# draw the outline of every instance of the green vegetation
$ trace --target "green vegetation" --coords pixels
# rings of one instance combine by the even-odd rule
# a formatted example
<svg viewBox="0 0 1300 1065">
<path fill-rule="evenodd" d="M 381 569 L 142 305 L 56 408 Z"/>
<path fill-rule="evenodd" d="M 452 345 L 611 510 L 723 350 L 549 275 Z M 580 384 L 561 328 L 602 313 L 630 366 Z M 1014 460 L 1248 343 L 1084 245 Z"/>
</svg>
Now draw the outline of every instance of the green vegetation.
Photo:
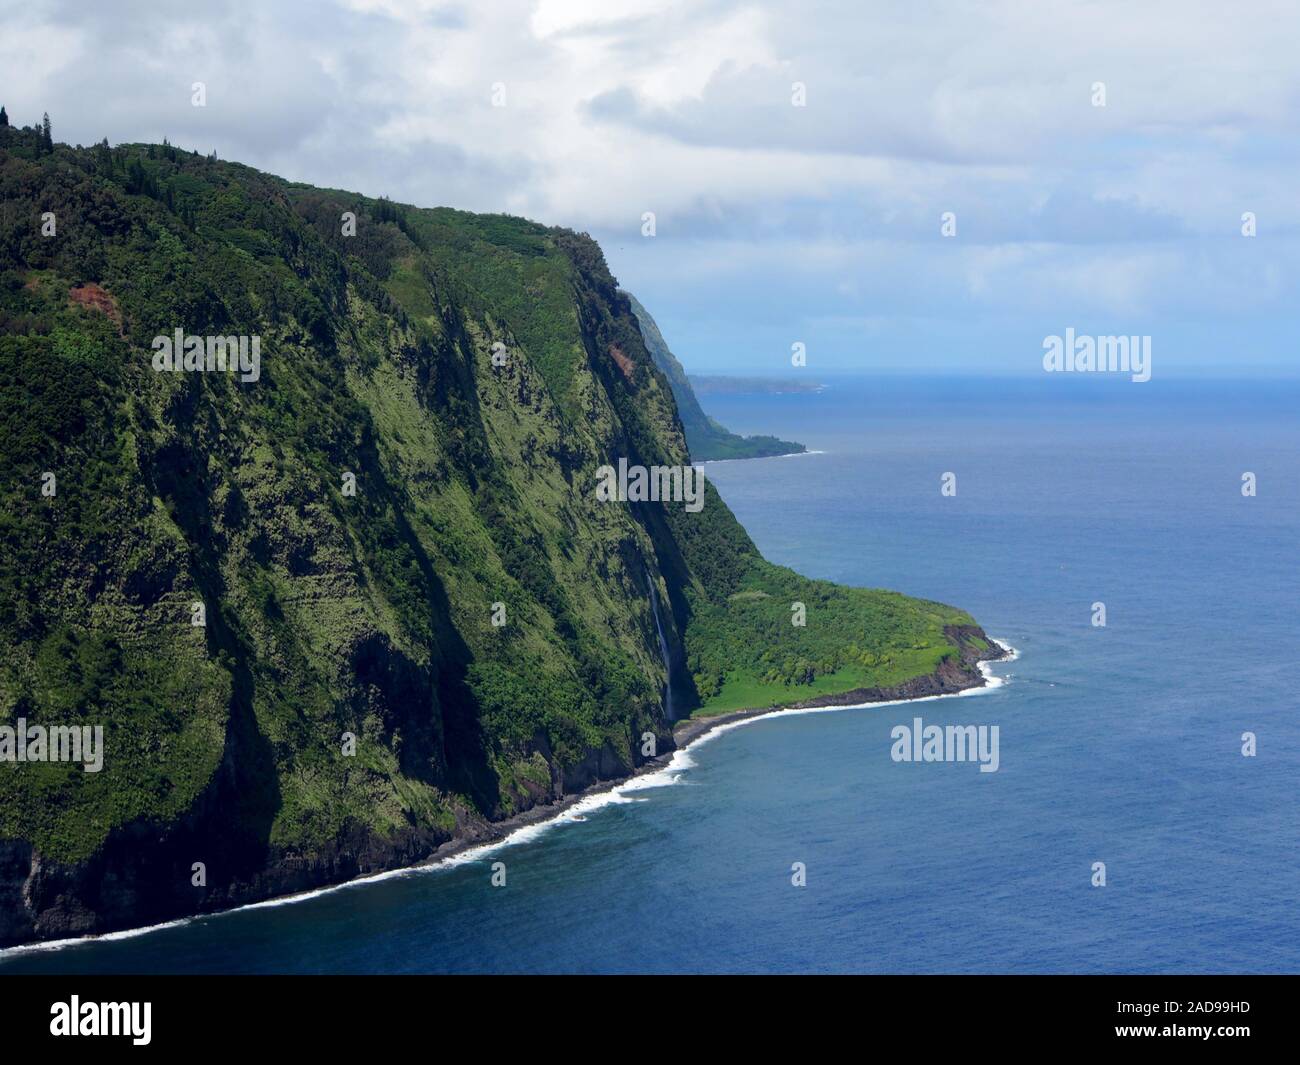
<svg viewBox="0 0 1300 1065">
<path fill-rule="evenodd" d="M 692 459 L 697 462 L 718 460 L 776 456 L 807 451 L 805 445 L 779 439 L 769 435 L 757 435 L 746 437 L 730 432 L 704 412 L 681 364 L 668 347 L 655 321 L 633 295 L 625 294 L 640 325 L 646 348 L 660 371 L 667 377 L 674 395 Z"/>
<path fill-rule="evenodd" d="M 969 615 L 946 606 L 887 592 L 850 588 L 806 578 L 758 558 L 726 602 L 711 602 L 693 618 L 686 635 L 694 684 L 704 700 L 698 715 L 799 701 L 862 688 L 888 687 L 934 671 L 942 661 L 958 653 L 943 632 L 946 626 L 976 624 Z"/>
<path fill-rule="evenodd" d="M 712 486 L 703 509 L 596 502 L 595 468 L 620 456 L 648 465 L 688 462 L 678 405 L 597 245 L 585 236 L 505 216 L 412 207 L 293 183 L 169 145 L 45 146 L 47 129 L 0 128 L 0 724 L 103 723 L 107 753 L 101 774 L 66 765 L 0 766 L 0 840 L 28 840 L 44 856 L 75 864 L 112 847 L 115 834 L 137 831 L 133 861 L 168 825 L 221 845 L 213 882 L 250 881 L 271 863 L 340 852 L 395 864 L 424 855 L 466 818 L 499 818 L 593 777 L 636 765 L 644 732 L 669 740 L 661 700 L 666 679 L 645 574 L 659 587 L 678 707 L 706 712 L 907 679 L 954 653 L 942 627 L 971 620 L 961 612 L 883 592 L 838 588 L 765 563 Z M 228 373 L 154 373 L 150 340 L 180 328 L 188 334 L 260 336 L 261 379 L 247 384 Z M 807 604 L 807 627 L 790 625 L 793 601 Z M 191 603 L 206 604 L 206 627 L 191 626 Z M 355 757 L 342 754 L 345 733 L 356 737 Z"/>
</svg>

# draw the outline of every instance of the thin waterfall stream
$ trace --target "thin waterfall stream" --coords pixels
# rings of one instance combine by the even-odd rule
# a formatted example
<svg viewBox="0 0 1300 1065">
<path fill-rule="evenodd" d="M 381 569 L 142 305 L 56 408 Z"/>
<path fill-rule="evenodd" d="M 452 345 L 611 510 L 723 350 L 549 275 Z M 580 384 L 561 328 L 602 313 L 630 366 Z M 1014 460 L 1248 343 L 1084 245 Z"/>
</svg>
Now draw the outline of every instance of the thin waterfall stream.
<svg viewBox="0 0 1300 1065">
<path fill-rule="evenodd" d="M 667 678 L 664 702 L 667 719 L 670 723 L 675 721 L 671 657 L 661 618 L 656 584 L 647 567 L 646 575 L 649 588 L 652 607 L 661 653 L 665 668 Z"/>
</svg>

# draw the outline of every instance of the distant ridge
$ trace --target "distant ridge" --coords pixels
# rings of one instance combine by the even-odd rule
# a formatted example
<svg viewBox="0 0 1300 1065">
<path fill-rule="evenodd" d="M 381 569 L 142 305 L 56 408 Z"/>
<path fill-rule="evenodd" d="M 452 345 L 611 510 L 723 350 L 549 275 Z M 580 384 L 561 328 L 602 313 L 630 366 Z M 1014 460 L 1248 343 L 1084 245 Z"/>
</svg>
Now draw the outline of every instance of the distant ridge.
<svg viewBox="0 0 1300 1065">
<path fill-rule="evenodd" d="M 805 445 L 766 435 L 744 437 L 729 431 L 703 411 L 682 365 L 668 347 L 654 319 L 631 293 L 626 293 L 639 324 L 648 351 L 658 369 L 667 377 L 678 408 L 691 458 L 695 461 L 765 457 L 802 453 L 807 450 Z"/>
</svg>

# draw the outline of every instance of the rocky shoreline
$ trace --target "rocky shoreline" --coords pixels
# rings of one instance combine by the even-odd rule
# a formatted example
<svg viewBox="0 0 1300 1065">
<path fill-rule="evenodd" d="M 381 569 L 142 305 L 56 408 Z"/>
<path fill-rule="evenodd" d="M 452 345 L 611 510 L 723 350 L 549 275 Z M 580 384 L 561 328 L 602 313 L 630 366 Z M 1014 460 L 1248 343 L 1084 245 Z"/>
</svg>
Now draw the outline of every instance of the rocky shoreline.
<svg viewBox="0 0 1300 1065">
<path fill-rule="evenodd" d="M 182 919 L 221 912 L 272 899 L 288 900 L 410 869 L 434 865 L 471 850 L 501 842 L 520 829 L 555 819 L 584 799 L 613 791 L 634 779 L 667 768 L 674 754 L 722 726 L 790 709 L 844 707 L 953 694 L 986 685 L 986 679 L 978 667 L 981 662 L 1005 659 L 1011 652 L 989 638 L 979 626 L 951 626 L 944 630 L 960 651 L 956 659 L 947 659 L 937 670 L 898 685 L 855 690 L 796 703 L 782 703 L 681 720 L 673 728 L 673 747 L 629 771 L 601 777 L 545 803 L 540 803 L 495 822 L 475 814 L 459 818 L 454 835 L 419 857 L 411 852 L 419 847 L 414 838 L 385 852 L 354 855 L 349 862 L 340 854 L 310 862 L 284 863 L 277 869 L 268 868 L 263 877 L 213 905 L 214 899 L 197 912 L 138 913 L 133 916 L 77 913 L 56 916 L 48 912 L 30 916 L 25 928 L 0 928 L 0 948 L 100 935 L 135 928 L 144 929 Z M 31 865 L 0 847 L 0 886 L 6 880 L 25 880 L 21 893 L 25 901 L 31 900 L 31 882 L 41 877 L 40 861 L 27 854 Z M 94 932 L 76 926 L 90 917 Z M 976 647 L 975 640 L 984 641 L 986 648 Z"/>
<path fill-rule="evenodd" d="M 426 859 L 409 867 L 433 865 L 471 849 L 501 842 L 517 830 L 551 820 L 586 798 L 610 792 L 637 778 L 667 768 L 674 754 L 721 726 L 786 710 L 853 706 L 953 694 L 986 685 L 987 681 L 978 668 L 979 662 L 1005 659 L 1011 652 L 988 637 L 979 626 L 951 626 L 944 630 L 959 648 L 959 659 L 946 661 L 933 673 L 916 677 L 899 685 L 855 690 L 805 701 L 730 711 L 711 716 L 683 719 L 673 727 L 674 748 L 637 766 L 631 773 L 601 779 L 564 795 L 550 803 L 537 805 L 498 821 L 466 821 L 463 834 L 443 843 Z M 971 641 L 976 638 L 984 641 L 989 649 L 980 651 Z"/>
<path fill-rule="evenodd" d="M 960 649 L 958 660 L 947 660 L 933 673 L 916 677 L 899 685 L 858 689 L 799 702 L 775 704 L 764 707 L 725 712 L 714 716 L 686 719 L 674 728 L 674 740 L 679 750 L 722 725 L 789 709 L 807 709 L 855 706 L 944 695 L 984 686 L 987 682 L 978 668 L 979 662 L 1000 660 L 1008 657 L 1010 651 L 989 638 L 979 626 L 951 626 L 944 630 Z M 974 645 L 973 639 L 984 640 L 989 650 L 981 650 Z"/>
</svg>

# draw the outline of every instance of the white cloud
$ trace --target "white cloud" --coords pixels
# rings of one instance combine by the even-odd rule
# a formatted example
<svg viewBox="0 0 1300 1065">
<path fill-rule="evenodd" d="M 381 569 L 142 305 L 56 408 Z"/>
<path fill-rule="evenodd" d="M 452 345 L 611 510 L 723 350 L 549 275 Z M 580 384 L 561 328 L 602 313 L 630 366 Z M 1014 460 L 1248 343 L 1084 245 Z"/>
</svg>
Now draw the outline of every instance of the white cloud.
<svg viewBox="0 0 1300 1065">
<path fill-rule="evenodd" d="M 1241 9 L 1207 0 L 896 5 L 554 0 L 484 4 L 355 0 L 334 4 L 225 0 L 200 7 L 0 0 L 0 101 L 21 124 L 50 111 L 58 138 L 77 142 L 169 139 L 297 179 L 427 204 L 509 211 L 598 233 L 619 275 L 688 307 L 690 278 L 726 278 L 735 300 L 750 293 L 766 314 L 852 319 L 888 313 L 1007 313 L 1019 302 L 1129 314 L 1169 312 L 1193 299 L 1230 315 L 1233 303 L 1279 314 L 1292 304 L 1299 215 L 1294 196 L 1300 70 L 1293 61 L 1300 11 L 1278 2 Z M 1252 246 L 1204 243 L 1234 236 L 1242 210 L 1258 212 L 1261 236 Z M 643 210 L 657 212 L 660 236 L 646 243 L 636 233 Z M 939 240 L 938 215 L 957 211 L 959 238 Z M 190 107 L 191 81 L 208 81 L 209 107 Z M 807 83 L 808 107 L 791 107 L 790 85 Z M 1092 82 L 1106 82 L 1107 107 L 1090 106 Z M 507 107 L 491 106 L 493 83 L 505 84 Z"/>
</svg>

